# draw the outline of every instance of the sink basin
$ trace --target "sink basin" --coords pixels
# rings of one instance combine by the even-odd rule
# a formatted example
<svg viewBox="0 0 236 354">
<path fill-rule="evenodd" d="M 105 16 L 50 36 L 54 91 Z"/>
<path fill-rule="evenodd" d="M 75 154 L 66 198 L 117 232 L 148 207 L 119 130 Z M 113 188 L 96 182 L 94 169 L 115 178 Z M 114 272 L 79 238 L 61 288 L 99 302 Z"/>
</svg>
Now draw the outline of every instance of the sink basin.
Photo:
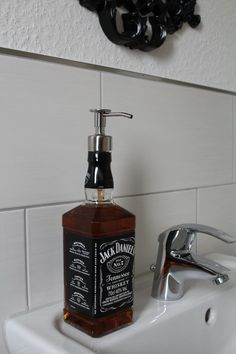
<svg viewBox="0 0 236 354">
<path fill-rule="evenodd" d="M 59 303 L 42 308 L 8 320 L 5 327 L 7 343 L 11 354 L 90 354 L 94 353 L 103 354 L 191 354 L 236 354 L 236 329 L 235 325 L 236 311 L 236 258 L 218 254 L 213 254 L 208 257 L 231 269 L 229 273 L 230 280 L 222 285 L 216 285 L 209 281 L 197 280 L 186 282 L 186 291 L 182 299 L 172 302 L 158 301 L 150 297 L 153 274 L 144 275 L 136 280 L 134 315 L 134 323 L 127 327 L 100 338 L 92 338 L 63 322 L 62 317 L 63 304 Z"/>
</svg>

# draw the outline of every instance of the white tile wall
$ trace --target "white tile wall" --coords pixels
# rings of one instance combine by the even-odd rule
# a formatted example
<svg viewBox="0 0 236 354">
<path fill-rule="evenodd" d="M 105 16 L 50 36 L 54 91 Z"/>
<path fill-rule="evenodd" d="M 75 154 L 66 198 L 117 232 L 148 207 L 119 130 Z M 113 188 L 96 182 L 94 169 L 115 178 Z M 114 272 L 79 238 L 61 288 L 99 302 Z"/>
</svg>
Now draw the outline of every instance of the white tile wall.
<svg viewBox="0 0 236 354">
<path fill-rule="evenodd" d="M 133 121 L 114 119 L 107 123 L 109 130 L 114 136 L 113 168 L 116 181 L 116 191 L 117 195 L 130 194 L 135 194 L 212 185 L 217 184 L 232 183 L 232 98 L 228 95 L 196 88 L 186 87 L 160 82 L 121 76 L 116 74 L 103 73 L 103 106 L 114 109 L 134 113 Z"/>
<path fill-rule="evenodd" d="M 3 325 L 5 319 L 12 314 L 26 310 L 27 305 L 26 296 L 26 278 L 25 255 L 24 217 L 24 210 L 19 210 L 15 211 L 0 212 L 0 353 L 3 354 L 7 352 L 4 344 Z"/>
<path fill-rule="evenodd" d="M 58 301 L 63 298 L 63 254 L 62 250 L 63 246 L 62 227 L 62 214 L 76 205 L 70 204 L 65 205 L 44 207 L 30 209 L 26 212 L 27 227 L 26 225 L 27 235 L 28 263 L 29 283 L 28 289 L 29 293 L 29 307 L 31 308 L 43 305 L 43 304 Z"/>
<path fill-rule="evenodd" d="M 203 224 L 210 225 L 219 229 L 223 230 L 228 233 L 236 237 L 236 222 L 235 218 L 236 214 L 236 184 L 232 185 L 215 187 L 200 189 L 198 192 L 198 222 Z M 198 253 L 206 253 L 214 251 L 219 252 L 226 253 L 232 255 L 236 255 L 236 244 L 226 244 L 209 236 L 203 235 L 199 235 L 198 240 Z"/>
<path fill-rule="evenodd" d="M 0 208 L 30 205 L 66 201 L 72 201 L 82 197 L 83 189 L 80 182 L 84 179 L 84 172 L 86 164 L 87 135 L 92 132 L 93 120 L 89 108 L 99 107 L 100 99 L 99 86 L 99 72 L 90 71 L 64 65 L 2 55 L 0 59 L 0 91 L 1 113 L 0 148 L 1 173 L 0 194 Z"/>
<path fill-rule="evenodd" d="M 116 202 L 136 215 L 136 248 L 135 255 L 136 259 L 135 264 L 135 274 L 138 275 L 150 270 L 150 265 L 156 263 L 157 249 L 158 245 L 157 238 L 160 233 L 171 226 L 186 222 L 192 223 L 196 222 L 196 192 L 191 190 L 178 192 L 155 194 L 151 195 L 126 198 L 118 198 Z"/>
<path fill-rule="evenodd" d="M 100 106 L 100 97 L 104 107 L 134 113 L 134 120 L 110 119 L 107 123 L 107 133 L 114 136 L 113 167 L 116 201 L 136 215 L 137 227 L 136 275 L 148 271 L 150 264 L 156 260 L 157 235 L 166 228 L 182 222 L 196 222 L 208 224 L 236 235 L 236 183 L 236 144 L 236 99 L 233 95 L 196 88 L 102 72 L 102 82 L 98 71 L 0 54 L 0 102 L 1 106 L 0 155 L 1 166 L 0 183 L 0 279 L 1 289 L 0 293 L 1 321 L 12 313 L 30 309 L 60 300 L 63 296 L 62 259 L 62 238 L 61 215 L 76 205 L 72 202 L 84 198 L 83 183 L 87 165 L 87 136 L 93 132 L 93 118 L 87 110 Z M 198 249 L 200 253 L 219 251 L 235 255 L 236 248 L 218 243 L 204 236 L 199 236 Z M 0 354 L 5 353 L 0 334 Z"/>
</svg>

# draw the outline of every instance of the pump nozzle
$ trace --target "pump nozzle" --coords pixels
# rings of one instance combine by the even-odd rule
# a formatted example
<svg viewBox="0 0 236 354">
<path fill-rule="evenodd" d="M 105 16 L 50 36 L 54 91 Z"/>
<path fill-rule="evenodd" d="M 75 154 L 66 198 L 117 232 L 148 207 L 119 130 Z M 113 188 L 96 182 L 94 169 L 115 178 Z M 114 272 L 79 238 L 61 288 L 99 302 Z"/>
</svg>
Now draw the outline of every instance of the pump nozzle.
<svg viewBox="0 0 236 354">
<path fill-rule="evenodd" d="M 112 137 L 110 136 L 105 135 L 106 119 L 108 117 L 123 117 L 131 119 L 133 118 L 133 115 L 128 113 L 122 112 L 113 112 L 109 109 L 92 109 L 89 111 L 94 113 L 94 121 L 95 135 L 89 136 L 88 139 L 88 150 L 91 151 L 111 151 L 112 149 Z"/>
</svg>

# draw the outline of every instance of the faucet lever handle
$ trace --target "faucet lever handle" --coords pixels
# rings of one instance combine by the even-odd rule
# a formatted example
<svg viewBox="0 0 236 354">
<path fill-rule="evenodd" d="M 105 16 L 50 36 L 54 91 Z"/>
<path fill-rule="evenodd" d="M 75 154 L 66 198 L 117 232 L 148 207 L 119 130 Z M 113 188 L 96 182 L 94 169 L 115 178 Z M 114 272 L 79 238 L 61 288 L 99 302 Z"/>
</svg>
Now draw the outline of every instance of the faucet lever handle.
<svg viewBox="0 0 236 354">
<path fill-rule="evenodd" d="M 183 295 L 184 283 L 184 279 L 188 279 L 193 277 L 192 271 L 197 271 L 198 277 L 209 277 L 217 284 L 221 284 L 225 282 L 229 279 L 228 273 L 229 269 L 218 263 L 202 256 L 200 256 L 191 251 L 197 233 L 203 233 L 214 237 L 227 243 L 231 243 L 236 242 L 236 238 L 220 230 L 207 226 L 199 224 L 182 224 L 168 229 L 160 234 L 158 239 L 159 243 L 156 265 L 151 268 L 154 272 L 152 292 L 152 297 L 167 300 L 175 300 L 179 298 Z M 180 275 L 184 276 L 181 281 Z M 173 293 L 173 287 L 175 290 Z"/>
<path fill-rule="evenodd" d="M 199 233 L 206 234 L 214 237 L 224 242 L 228 243 L 232 243 L 236 242 L 236 238 L 222 231 L 209 226 L 204 225 L 200 224 L 182 224 L 165 231 L 165 237 L 162 236 L 163 240 L 166 245 L 166 256 L 169 260 L 173 260 L 178 263 L 185 263 L 196 267 L 206 271 L 213 274 L 222 274 L 228 271 L 228 269 L 219 264 L 204 257 L 198 255 L 191 251 L 192 246 L 198 232 Z"/>
<path fill-rule="evenodd" d="M 180 253 L 189 252 L 191 249 L 194 241 L 196 237 L 197 233 L 207 234 L 220 240 L 227 243 L 232 243 L 236 242 L 236 238 L 222 231 L 212 227 L 200 224 L 181 224 L 167 230 L 159 236 L 162 238 L 166 239 L 167 250 L 168 248 L 169 252 L 176 251 Z"/>
<path fill-rule="evenodd" d="M 235 237 L 224 232 L 218 229 L 208 226 L 200 224 L 186 224 L 186 226 L 189 230 L 191 232 L 197 234 L 195 233 L 200 233 L 207 234 L 214 237 L 227 243 L 232 243 L 236 242 L 236 237 Z"/>
</svg>

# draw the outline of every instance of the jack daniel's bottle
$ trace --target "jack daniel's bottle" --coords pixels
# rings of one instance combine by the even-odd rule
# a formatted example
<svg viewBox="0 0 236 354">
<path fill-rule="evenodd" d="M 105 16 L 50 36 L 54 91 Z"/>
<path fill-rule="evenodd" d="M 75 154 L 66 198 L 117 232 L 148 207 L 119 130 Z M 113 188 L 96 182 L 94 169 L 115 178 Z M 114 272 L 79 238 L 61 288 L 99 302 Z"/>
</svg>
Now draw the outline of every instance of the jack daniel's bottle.
<svg viewBox="0 0 236 354">
<path fill-rule="evenodd" d="M 115 330 L 132 322 L 133 286 L 134 239 L 135 216 L 112 201 L 113 181 L 112 174 L 110 169 L 112 140 L 111 136 L 105 135 L 106 117 L 119 116 L 133 118 L 127 113 L 113 113 L 109 110 L 94 110 L 95 118 L 95 134 L 88 137 L 88 170 L 85 182 L 85 189 L 86 199 L 85 203 L 71 210 L 63 215 L 64 241 L 64 294 L 65 298 L 64 309 L 64 320 L 91 335 L 97 337 Z"/>
</svg>

